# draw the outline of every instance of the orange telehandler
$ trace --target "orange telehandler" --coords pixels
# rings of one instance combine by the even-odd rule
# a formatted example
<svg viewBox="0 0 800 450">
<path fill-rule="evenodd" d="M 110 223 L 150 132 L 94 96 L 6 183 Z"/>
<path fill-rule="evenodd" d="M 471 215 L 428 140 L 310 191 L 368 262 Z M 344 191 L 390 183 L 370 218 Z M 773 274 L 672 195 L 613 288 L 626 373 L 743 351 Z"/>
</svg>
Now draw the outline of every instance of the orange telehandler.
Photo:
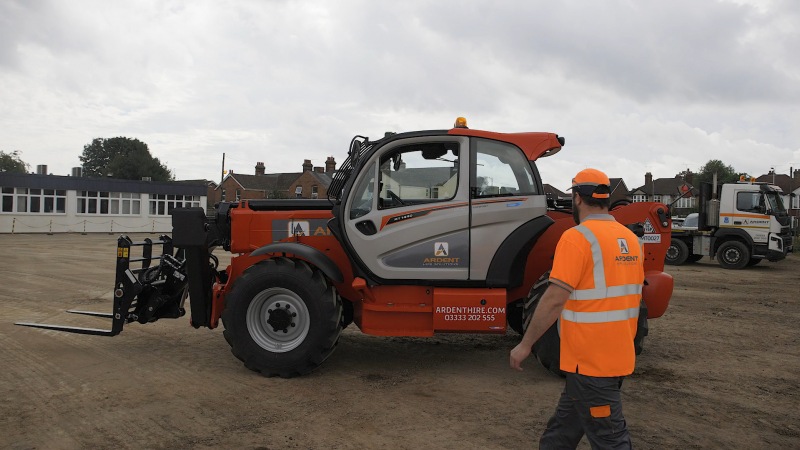
<svg viewBox="0 0 800 450">
<path fill-rule="evenodd" d="M 331 355 L 343 329 L 353 322 L 363 333 L 385 336 L 428 336 L 445 332 L 505 334 L 508 326 L 522 334 L 546 285 L 556 244 L 563 231 L 574 225 L 571 213 L 546 199 L 536 161 L 561 151 L 565 139 L 553 133 L 500 133 L 469 129 L 463 120 L 450 130 L 391 133 L 376 141 L 358 135 L 351 141 L 347 159 L 333 177 L 327 200 L 283 199 L 220 203 L 211 217 L 201 208 L 173 209 L 173 236 L 133 243 L 127 236 L 119 237 L 113 313 L 71 312 L 112 318 L 112 330 L 26 323 L 22 325 L 95 335 L 117 335 L 125 323 L 182 317 L 188 296 L 192 327 L 216 328 L 221 318 L 233 354 L 249 368 L 268 376 L 290 377 L 309 373 Z M 668 306 L 673 286 L 672 277 L 663 272 L 664 257 L 670 242 L 670 217 L 667 206 L 659 203 L 634 203 L 612 208 L 611 214 L 643 237 L 646 277 L 635 344 L 639 353 L 647 330 L 647 319 L 660 317 Z M 538 360 L 551 371 L 558 373 L 559 338 L 555 325 L 533 348 Z M 234 254 L 228 267 L 220 268 L 212 251 L 218 246 Z"/>
</svg>

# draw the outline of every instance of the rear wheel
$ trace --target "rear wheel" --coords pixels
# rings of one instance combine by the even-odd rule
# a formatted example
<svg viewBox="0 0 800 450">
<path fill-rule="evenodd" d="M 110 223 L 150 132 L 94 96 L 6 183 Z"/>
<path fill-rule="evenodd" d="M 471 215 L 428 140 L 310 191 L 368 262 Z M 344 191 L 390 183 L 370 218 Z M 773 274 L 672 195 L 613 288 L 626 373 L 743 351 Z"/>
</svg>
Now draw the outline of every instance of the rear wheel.
<svg viewBox="0 0 800 450">
<path fill-rule="evenodd" d="M 746 245 L 739 241 L 727 241 L 720 245 L 717 251 L 717 258 L 720 265 L 721 266 L 726 269 L 738 270 L 745 268 L 750 260 L 750 252 Z"/>
<path fill-rule="evenodd" d="M 689 256 L 689 250 L 687 244 L 681 240 L 675 238 L 671 238 L 670 245 L 667 250 L 665 258 L 665 263 L 669 265 L 680 265 L 686 262 Z"/>
<path fill-rule="evenodd" d="M 285 378 L 309 373 L 323 362 L 335 350 L 342 327 L 342 301 L 320 272 L 303 261 L 283 258 L 262 261 L 247 269 L 235 282 L 226 299 L 226 306 L 221 317 L 225 326 L 224 335 L 231 347 L 232 353 L 250 369 L 268 376 L 278 375 Z"/>
</svg>

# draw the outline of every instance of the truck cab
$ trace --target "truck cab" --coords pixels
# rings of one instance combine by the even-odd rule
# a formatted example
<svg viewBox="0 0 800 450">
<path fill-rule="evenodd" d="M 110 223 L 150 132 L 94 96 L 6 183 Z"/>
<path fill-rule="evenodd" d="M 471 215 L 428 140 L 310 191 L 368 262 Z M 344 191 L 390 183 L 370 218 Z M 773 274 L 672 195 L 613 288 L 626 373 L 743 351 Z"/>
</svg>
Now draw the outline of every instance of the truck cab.
<svg viewBox="0 0 800 450">
<path fill-rule="evenodd" d="M 783 204 L 781 197 L 782 192 L 779 186 L 768 184 L 760 184 L 744 182 L 726 184 L 722 186 L 717 236 L 738 235 L 744 237 L 748 242 L 752 242 L 752 253 L 751 257 L 764 258 L 770 261 L 777 261 L 783 259 L 788 252 L 792 251 L 791 230 L 791 220 Z"/>
</svg>

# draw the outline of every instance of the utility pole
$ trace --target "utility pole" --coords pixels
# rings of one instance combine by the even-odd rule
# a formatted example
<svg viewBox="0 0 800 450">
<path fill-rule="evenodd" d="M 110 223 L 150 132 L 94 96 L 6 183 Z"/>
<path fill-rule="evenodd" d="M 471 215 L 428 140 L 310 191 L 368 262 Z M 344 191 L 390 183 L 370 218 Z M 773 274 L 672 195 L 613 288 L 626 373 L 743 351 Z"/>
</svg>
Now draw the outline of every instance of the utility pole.
<svg viewBox="0 0 800 450">
<path fill-rule="evenodd" d="M 222 162 L 221 179 L 220 185 L 221 187 L 223 180 L 224 182 L 225 168 L 225 153 L 223 152 L 222 158 Z"/>
</svg>

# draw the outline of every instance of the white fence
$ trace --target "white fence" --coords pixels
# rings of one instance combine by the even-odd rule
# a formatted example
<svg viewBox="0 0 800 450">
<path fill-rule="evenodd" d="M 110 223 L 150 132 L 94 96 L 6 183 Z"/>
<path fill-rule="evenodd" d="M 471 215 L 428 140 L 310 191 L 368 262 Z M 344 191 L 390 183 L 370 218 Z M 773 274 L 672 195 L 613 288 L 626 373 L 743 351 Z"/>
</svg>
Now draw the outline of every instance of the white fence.
<svg viewBox="0 0 800 450">
<path fill-rule="evenodd" d="M 0 219 L 0 233 L 97 233 L 101 232 L 126 234 L 127 233 L 172 233 L 172 225 L 171 216 L 160 217 L 156 218 L 150 217 L 101 217 L 95 216 L 88 218 L 61 215 L 57 216 L 35 215 L 13 215 L 1 214 Z"/>
</svg>

